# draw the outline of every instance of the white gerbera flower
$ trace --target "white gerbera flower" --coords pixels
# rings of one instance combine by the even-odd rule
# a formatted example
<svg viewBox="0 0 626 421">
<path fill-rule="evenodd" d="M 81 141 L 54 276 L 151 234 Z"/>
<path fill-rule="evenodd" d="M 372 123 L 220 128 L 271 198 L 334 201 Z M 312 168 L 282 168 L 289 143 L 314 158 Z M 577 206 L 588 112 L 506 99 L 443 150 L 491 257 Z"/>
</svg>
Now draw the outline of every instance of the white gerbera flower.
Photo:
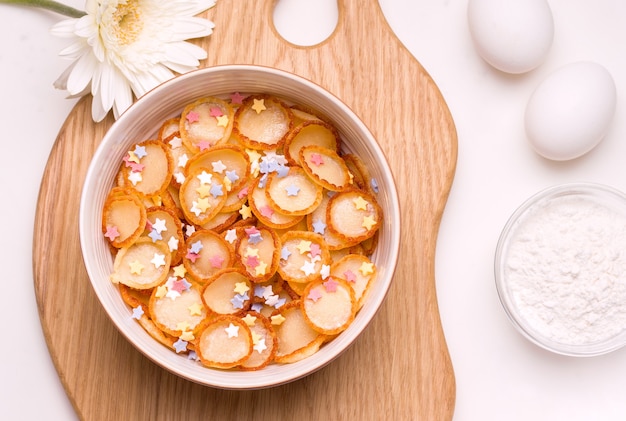
<svg viewBox="0 0 626 421">
<path fill-rule="evenodd" d="M 185 73 L 198 67 L 200 60 L 206 58 L 207 51 L 185 40 L 211 35 L 214 25 L 211 21 L 194 16 L 216 5 L 214 0 L 86 0 L 86 15 L 79 18 L 64 20 L 53 26 L 52 34 L 61 37 L 71 38 L 75 41 L 59 54 L 74 61 L 55 83 L 55 87 L 69 91 L 70 96 L 80 96 L 89 92 L 93 95 L 92 108 L 92 119 L 99 123 L 112 108 L 116 118 L 132 104 L 133 95 L 138 98 L 161 83 L 174 77 L 175 73 Z"/>
</svg>

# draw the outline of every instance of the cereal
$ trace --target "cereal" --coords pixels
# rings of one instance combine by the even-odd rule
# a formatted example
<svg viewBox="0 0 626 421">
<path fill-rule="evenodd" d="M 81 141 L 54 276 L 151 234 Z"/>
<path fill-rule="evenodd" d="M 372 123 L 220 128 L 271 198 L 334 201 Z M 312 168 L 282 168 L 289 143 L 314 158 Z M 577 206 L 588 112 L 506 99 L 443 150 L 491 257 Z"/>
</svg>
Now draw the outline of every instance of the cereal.
<svg viewBox="0 0 626 421">
<path fill-rule="evenodd" d="M 149 335 L 178 355 L 195 352 L 201 365 L 216 369 L 261 370 L 268 365 L 292 363 L 311 356 L 351 325 L 376 278 L 376 267 L 368 257 L 374 252 L 383 215 L 376 200 L 377 186 L 360 157 L 341 151 L 341 137 L 333 125 L 313 110 L 267 94 L 240 95 L 228 97 L 205 97 L 185 106 L 180 115 L 167 120 L 155 129 L 155 139 L 138 142 L 123 156 L 115 182 L 103 206 L 102 231 L 115 257 L 110 281 L 118 284 L 121 298 L 131 309 L 130 313 Z"/>
</svg>

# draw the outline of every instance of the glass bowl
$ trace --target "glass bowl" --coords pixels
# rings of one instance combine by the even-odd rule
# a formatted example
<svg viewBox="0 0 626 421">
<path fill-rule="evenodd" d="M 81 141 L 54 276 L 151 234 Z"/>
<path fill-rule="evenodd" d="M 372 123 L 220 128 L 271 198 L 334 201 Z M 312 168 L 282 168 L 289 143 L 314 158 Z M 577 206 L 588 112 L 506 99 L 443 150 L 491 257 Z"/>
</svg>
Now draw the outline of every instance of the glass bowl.
<svg viewBox="0 0 626 421">
<path fill-rule="evenodd" d="M 495 279 L 498 295 L 506 313 L 519 332 L 538 346 L 559 354 L 574 356 L 591 356 L 605 354 L 626 345 L 626 195 L 612 187 L 589 183 L 576 183 L 550 187 L 531 197 L 516 210 L 505 225 L 498 242 L 495 257 Z"/>
</svg>

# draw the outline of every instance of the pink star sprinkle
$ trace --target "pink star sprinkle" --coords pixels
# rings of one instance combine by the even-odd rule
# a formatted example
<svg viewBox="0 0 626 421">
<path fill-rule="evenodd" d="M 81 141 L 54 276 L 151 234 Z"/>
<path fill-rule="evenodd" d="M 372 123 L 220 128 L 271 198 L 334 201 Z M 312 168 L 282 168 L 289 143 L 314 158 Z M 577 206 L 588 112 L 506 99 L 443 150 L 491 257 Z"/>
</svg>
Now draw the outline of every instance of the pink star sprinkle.
<svg viewBox="0 0 626 421">
<path fill-rule="evenodd" d="M 177 280 L 173 282 L 171 287 L 170 289 L 175 291 L 179 293 L 181 293 L 187 289 L 187 286 L 184 280 L 182 278 L 181 280 Z"/>
<path fill-rule="evenodd" d="M 145 165 L 143 164 L 133 162 L 129 162 L 126 166 L 130 167 L 132 172 L 140 172 L 144 169 Z"/>
<path fill-rule="evenodd" d="M 244 98 L 245 97 L 238 92 L 234 92 L 236 93 L 232 93 L 230 97 L 232 105 L 233 104 L 242 104 L 242 102 Z"/>
<path fill-rule="evenodd" d="M 254 227 L 245 228 L 245 231 L 246 235 L 250 236 L 256 234 L 260 233 L 260 232 L 257 227 L 252 226 Z"/>
<path fill-rule="evenodd" d="M 248 256 L 246 259 L 246 266 L 253 268 L 257 267 L 259 264 L 259 258 L 256 256 Z"/>
<path fill-rule="evenodd" d="M 271 218 L 273 215 L 274 213 L 273 209 L 268 205 L 264 205 L 260 210 L 261 215 L 267 218 Z"/>
<path fill-rule="evenodd" d="M 211 147 L 211 143 L 205 140 L 198 142 L 198 144 L 197 145 L 201 152 Z"/>
<path fill-rule="evenodd" d="M 116 226 L 107 226 L 107 230 L 105 234 L 105 237 L 109 238 L 112 241 L 116 240 L 114 239 L 120 236 L 118 229 Z"/>
<path fill-rule="evenodd" d="M 338 286 L 338 282 L 336 281 L 331 277 L 329 277 L 328 280 L 323 283 L 324 286 L 327 292 L 336 292 L 337 286 Z"/>
<path fill-rule="evenodd" d="M 315 302 L 321 298 L 322 296 L 318 289 L 314 288 L 315 289 L 311 289 L 307 297 L 309 299 Z"/>
<path fill-rule="evenodd" d="M 320 245 L 316 243 L 312 243 L 310 247 L 310 251 L 311 257 L 315 257 L 320 255 L 321 253 L 321 249 Z"/>
<path fill-rule="evenodd" d="M 221 256 L 217 255 L 213 255 L 209 260 L 213 268 L 221 268 L 224 261 L 224 260 Z"/>
<path fill-rule="evenodd" d="M 345 271 L 343 275 L 344 275 L 345 279 L 350 282 L 356 282 L 356 274 L 350 270 L 346 270 L 348 271 Z"/>
<path fill-rule="evenodd" d="M 190 260 L 193 264 L 199 258 L 199 254 L 194 253 L 189 251 L 186 256 L 186 258 Z"/>
<path fill-rule="evenodd" d="M 313 153 L 310 158 L 311 162 L 317 166 L 319 166 L 323 164 L 324 163 L 323 158 L 319 153 Z"/>
<path fill-rule="evenodd" d="M 191 124 L 199 121 L 199 113 L 194 111 L 190 111 L 186 116 L 187 121 Z"/>
<path fill-rule="evenodd" d="M 238 192 L 237 197 L 240 199 L 242 199 L 248 195 L 248 190 L 249 190 L 247 186 L 246 186 Z"/>
<path fill-rule="evenodd" d="M 224 115 L 222 111 L 219 107 L 211 107 L 210 112 L 210 116 L 215 117 L 219 117 Z"/>
</svg>

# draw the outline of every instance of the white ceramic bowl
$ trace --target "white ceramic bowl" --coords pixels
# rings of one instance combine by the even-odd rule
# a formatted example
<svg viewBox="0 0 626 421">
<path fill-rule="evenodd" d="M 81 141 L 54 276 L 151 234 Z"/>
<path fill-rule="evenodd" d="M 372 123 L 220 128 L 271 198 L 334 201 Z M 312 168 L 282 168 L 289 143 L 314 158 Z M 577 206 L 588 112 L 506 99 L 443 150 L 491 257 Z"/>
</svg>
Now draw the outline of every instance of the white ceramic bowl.
<svg viewBox="0 0 626 421">
<path fill-rule="evenodd" d="M 512 323 L 522 335 L 540 347 L 559 354 L 571 356 L 593 356 L 608 353 L 626 345 L 626 194 L 611 187 L 592 183 L 571 183 L 548 188 L 532 196 L 515 211 L 503 229 L 497 246 L 495 260 L 495 276 L 497 291 L 502 304 Z"/>
<path fill-rule="evenodd" d="M 381 149 L 368 129 L 352 111 L 337 98 L 316 84 L 290 73 L 267 67 L 244 65 L 224 65 L 199 70 L 178 77 L 159 86 L 140 99 L 113 124 L 95 153 L 87 173 L 82 192 L 79 219 L 80 240 L 84 262 L 93 287 L 102 305 L 117 328 L 137 349 L 162 367 L 184 378 L 205 385 L 227 389 L 256 389 L 279 385 L 301 378 L 325 366 L 349 347 L 371 321 L 386 296 L 397 263 L 400 239 L 400 216 L 397 192 L 392 173 Z M 368 167 L 379 186 L 378 201 L 384 212 L 384 221 L 380 229 L 378 248 L 371 257 L 377 268 L 378 274 L 364 305 L 351 325 L 335 339 L 325 345 L 315 354 L 297 363 L 281 365 L 274 364 L 255 372 L 231 371 L 207 368 L 168 349 L 149 336 L 131 316 L 131 311 L 122 300 L 116 286 L 109 280 L 113 259 L 101 231 L 102 208 L 123 156 L 134 143 L 155 137 L 160 124 L 167 119 L 179 115 L 185 105 L 200 97 L 226 95 L 237 92 L 274 94 L 287 100 L 313 108 L 329 118 L 339 131 L 343 141 L 343 150 L 358 154 Z"/>
</svg>

